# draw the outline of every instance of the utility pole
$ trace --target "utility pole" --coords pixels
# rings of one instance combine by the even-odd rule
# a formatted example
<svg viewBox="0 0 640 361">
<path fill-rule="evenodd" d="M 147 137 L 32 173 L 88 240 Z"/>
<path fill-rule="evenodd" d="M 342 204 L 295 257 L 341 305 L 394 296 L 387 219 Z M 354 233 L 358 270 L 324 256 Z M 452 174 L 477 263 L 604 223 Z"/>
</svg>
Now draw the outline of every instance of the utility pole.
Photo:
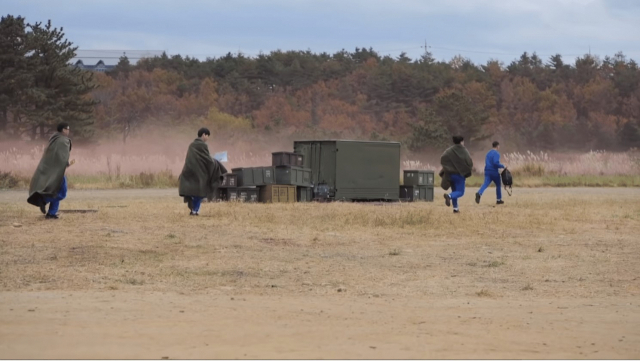
<svg viewBox="0 0 640 361">
<path fill-rule="evenodd" d="M 425 38 L 424 46 L 420 46 L 423 47 L 425 52 L 424 54 L 424 58 L 425 60 L 429 59 L 431 55 L 428 50 L 431 47 L 427 45 L 427 42 Z"/>
</svg>

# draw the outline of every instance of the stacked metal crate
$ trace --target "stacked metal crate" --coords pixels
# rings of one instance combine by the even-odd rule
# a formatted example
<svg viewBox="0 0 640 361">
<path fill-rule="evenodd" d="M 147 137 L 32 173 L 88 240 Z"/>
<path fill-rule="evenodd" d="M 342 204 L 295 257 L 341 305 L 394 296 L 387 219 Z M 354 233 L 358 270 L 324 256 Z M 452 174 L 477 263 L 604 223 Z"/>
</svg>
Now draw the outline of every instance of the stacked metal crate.
<svg viewBox="0 0 640 361">
<path fill-rule="evenodd" d="M 423 201 L 433 202 L 434 198 L 434 171 L 430 170 L 404 170 L 403 177 L 403 184 L 400 188 L 400 199 L 408 202 Z"/>
<path fill-rule="evenodd" d="M 237 174 L 228 173 L 223 175 L 223 179 L 218 189 L 216 190 L 215 199 L 221 201 L 233 201 L 237 200 Z"/>
<path fill-rule="evenodd" d="M 269 184 L 273 184 L 275 181 L 275 173 L 273 167 L 245 167 L 243 168 L 236 168 L 232 169 L 232 174 L 236 175 L 238 187 L 237 192 L 237 200 L 244 202 L 260 202 L 260 187 Z"/>
<path fill-rule="evenodd" d="M 307 202 L 313 199 L 311 179 L 311 169 L 303 168 L 304 161 L 303 155 L 291 152 L 274 152 L 272 155 L 272 166 L 275 170 L 275 184 L 264 186 L 260 192 L 262 201 L 271 203 L 280 202 Z"/>
<path fill-rule="evenodd" d="M 246 168 L 238 168 L 232 170 L 232 173 L 228 173 L 223 176 L 223 180 L 218 190 L 217 198 L 224 201 L 259 202 L 258 188 L 252 184 L 252 178 L 246 176 L 245 173 Z"/>
<path fill-rule="evenodd" d="M 277 152 L 272 154 L 272 166 L 233 168 L 232 173 L 224 175 L 222 184 L 219 189 L 218 198 L 224 201 L 258 202 L 273 203 L 285 203 L 301 201 L 311 201 L 313 197 L 311 190 L 311 170 L 301 167 L 303 163 L 303 156 L 292 152 Z"/>
</svg>

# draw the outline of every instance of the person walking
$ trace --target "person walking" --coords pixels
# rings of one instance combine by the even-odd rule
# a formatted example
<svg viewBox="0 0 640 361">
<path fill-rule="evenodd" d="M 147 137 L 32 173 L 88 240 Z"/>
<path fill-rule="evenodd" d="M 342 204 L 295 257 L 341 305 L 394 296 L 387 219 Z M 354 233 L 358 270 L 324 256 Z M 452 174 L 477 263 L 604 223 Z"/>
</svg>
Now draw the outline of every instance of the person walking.
<svg viewBox="0 0 640 361">
<path fill-rule="evenodd" d="M 179 195 L 184 198 L 184 202 L 188 204 L 191 216 L 198 216 L 202 200 L 206 198 L 212 199 L 215 191 L 219 183 L 222 179 L 222 174 L 228 173 L 226 168 L 211 156 L 208 147 L 206 143 L 210 135 L 210 131 L 206 128 L 202 128 L 198 130 L 198 137 L 189 146 L 186 157 L 184 166 L 179 178 Z"/>
<path fill-rule="evenodd" d="M 475 195 L 475 200 L 478 205 L 484 192 L 492 182 L 496 185 L 496 204 L 501 205 L 505 203 L 502 199 L 501 182 L 501 177 L 499 169 L 505 169 L 504 165 L 500 163 L 500 155 L 499 151 L 500 145 L 498 141 L 494 141 L 492 144 L 493 149 L 488 152 L 486 156 L 484 172 L 485 178 L 483 185 Z"/>
<path fill-rule="evenodd" d="M 44 151 L 42 158 L 30 182 L 29 195 L 27 202 L 40 208 L 41 212 L 45 215 L 45 219 L 59 219 L 58 213 L 60 201 L 66 198 L 67 190 L 67 180 L 65 174 L 66 169 L 76 161 L 73 160 L 69 161 L 72 143 L 69 137 L 70 129 L 69 124 L 63 122 L 57 125 L 57 132 L 50 137 L 48 144 Z M 46 208 L 46 204 L 50 204 L 47 212 Z"/>
<path fill-rule="evenodd" d="M 458 199 L 464 195 L 465 191 L 465 185 L 466 179 L 472 175 L 473 166 L 473 162 L 468 151 L 464 146 L 464 140 L 463 136 L 453 136 L 452 138 L 454 145 L 450 147 L 442 154 L 441 159 L 442 170 L 439 172 L 442 179 L 442 187 L 447 191 L 450 185 L 452 192 L 448 194 L 444 193 L 445 203 L 447 207 L 453 205 L 453 212 L 457 214 L 459 211 Z"/>
</svg>

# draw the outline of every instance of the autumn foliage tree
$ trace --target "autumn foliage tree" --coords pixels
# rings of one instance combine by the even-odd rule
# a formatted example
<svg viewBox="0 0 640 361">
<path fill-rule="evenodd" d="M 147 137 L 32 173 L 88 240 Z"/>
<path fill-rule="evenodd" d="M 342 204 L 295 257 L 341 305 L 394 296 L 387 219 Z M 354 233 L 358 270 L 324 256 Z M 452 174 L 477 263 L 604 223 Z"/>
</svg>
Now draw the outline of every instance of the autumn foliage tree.
<svg viewBox="0 0 640 361">
<path fill-rule="evenodd" d="M 304 51 L 274 52 L 250 58 L 240 54 L 202 61 L 190 58 L 161 56 L 140 61 L 133 69 L 153 74 L 159 69 L 176 74 L 179 91 L 169 92 L 177 103 L 169 107 L 180 117 L 198 117 L 206 107 L 190 98 L 201 99 L 199 83 L 215 82 L 215 89 L 208 92 L 216 99 L 208 101 L 216 110 L 250 122 L 255 132 L 269 132 L 305 130 L 319 134 L 358 138 L 381 138 L 401 140 L 415 150 L 438 145 L 454 133 L 463 133 L 469 140 L 480 141 L 499 136 L 512 145 L 538 149 L 562 148 L 567 149 L 606 148 L 615 149 L 639 145 L 638 94 L 640 79 L 637 64 L 620 53 L 602 60 L 592 55 L 577 58 L 573 64 L 567 64 L 559 54 L 545 61 L 535 54 L 525 53 L 507 66 L 493 60 L 479 66 L 459 55 L 447 62 L 438 62 L 432 58 L 412 60 L 404 53 L 395 58 L 380 55 L 373 49 L 357 48 L 354 52 L 342 51 L 332 54 Z M 142 111 L 152 119 L 157 117 L 156 110 Z M 163 103 L 165 107 L 172 104 L 167 98 Z"/>
<path fill-rule="evenodd" d="M 493 59 L 481 65 L 459 55 L 447 61 L 436 61 L 429 53 L 412 60 L 405 52 L 396 57 L 382 55 L 371 48 L 359 47 L 352 51 L 342 50 L 332 54 L 307 51 L 274 51 L 250 57 L 240 53 L 205 60 L 166 54 L 132 63 L 123 55 L 114 71 L 95 76 L 99 88 L 94 88 L 89 74 L 69 66 L 68 61 L 75 50 L 51 24 L 27 26 L 22 18 L 2 18 L 0 43 L 0 133 L 21 132 L 34 138 L 60 119 L 71 119 L 88 134 L 97 129 L 102 137 L 118 137 L 124 142 L 147 127 L 185 129 L 204 124 L 230 132 L 315 135 L 321 137 L 401 140 L 413 150 L 440 147 L 455 133 L 463 134 L 471 146 L 498 137 L 506 145 L 531 149 L 626 149 L 640 146 L 640 73 L 637 63 L 620 53 L 602 58 L 589 54 L 568 62 L 559 54 L 543 59 L 535 53 L 526 52 L 507 65 Z M 52 89 L 66 89 L 62 94 Z"/>
</svg>

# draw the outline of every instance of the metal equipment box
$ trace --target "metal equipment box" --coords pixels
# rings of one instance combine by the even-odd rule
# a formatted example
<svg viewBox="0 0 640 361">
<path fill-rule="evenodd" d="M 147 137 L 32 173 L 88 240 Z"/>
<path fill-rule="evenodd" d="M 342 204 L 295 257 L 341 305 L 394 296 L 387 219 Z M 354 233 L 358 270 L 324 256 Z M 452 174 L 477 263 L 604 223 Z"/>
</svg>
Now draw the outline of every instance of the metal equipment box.
<svg viewBox="0 0 640 361">
<path fill-rule="evenodd" d="M 238 199 L 238 189 L 234 187 L 233 188 L 229 187 L 230 188 L 221 188 L 220 191 L 220 200 L 225 201 L 237 201 Z"/>
<path fill-rule="evenodd" d="M 310 187 L 297 187 L 297 201 L 300 202 L 311 202 L 313 199 L 313 189 Z"/>
<path fill-rule="evenodd" d="M 253 173 L 254 185 L 257 186 L 272 184 L 275 184 L 275 167 L 271 166 L 267 167 L 253 167 Z"/>
<path fill-rule="evenodd" d="M 260 201 L 266 203 L 291 203 L 296 202 L 296 187 L 292 185 L 266 185 L 259 188 L 260 195 L 259 196 Z"/>
<path fill-rule="evenodd" d="M 403 175 L 403 186 L 422 186 L 426 185 L 433 186 L 434 184 L 434 171 L 430 170 L 404 170 Z"/>
<path fill-rule="evenodd" d="M 327 186 L 329 199 L 340 200 L 399 200 L 400 172 L 400 142 L 353 141 L 343 140 L 309 140 L 309 141 L 294 141 L 294 151 L 303 155 L 304 168 L 311 168 L 312 176 L 311 181 L 314 187 Z"/>
<path fill-rule="evenodd" d="M 241 187 L 237 189 L 237 197 L 238 201 L 252 203 L 258 202 L 259 200 L 259 189 L 255 187 Z"/>
<path fill-rule="evenodd" d="M 423 201 L 434 202 L 434 186 L 400 186 L 400 197 L 402 200 L 410 202 Z"/>
<path fill-rule="evenodd" d="M 286 165 L 290 166 L 303 167 L 303 155 L 295 153 L 289 152 L 273 152 L 272 155 L 272 166 L 281 166 Z"/>
<path fill-rule="evenodd" d="M 223 179 L 220 185 L 220 188 L 222 188 L 237 187 L 238 185 L 237 180 L 238 176 L 239 175 L 230 173 L 227 173 L 223 175 Z"/>
<path fill-rule="evenodd" d="M 218 187 L 215 190 L 213 193 L 213 201 L 220 201 L 224 200 L 224 196 L 226 195 L 226 190 L 227 189 Z"/>
<path fill-rule="evenodd" d="M 275 183 L 275 167 L 248 167 L 244 168 L 236 168 L 232 169 L 233 174 L 237 175 L 237 182 L 238 186 L 260 186 Z"/>
<path fill-rule="evenodd" d="M 276 184 L 289 185 L 293 185 L 305 187 L 311 187 L 311 169 L 289 166 L 277 166 L 275 169 L 276 178 L 275 176 Z"/>
</svg>

